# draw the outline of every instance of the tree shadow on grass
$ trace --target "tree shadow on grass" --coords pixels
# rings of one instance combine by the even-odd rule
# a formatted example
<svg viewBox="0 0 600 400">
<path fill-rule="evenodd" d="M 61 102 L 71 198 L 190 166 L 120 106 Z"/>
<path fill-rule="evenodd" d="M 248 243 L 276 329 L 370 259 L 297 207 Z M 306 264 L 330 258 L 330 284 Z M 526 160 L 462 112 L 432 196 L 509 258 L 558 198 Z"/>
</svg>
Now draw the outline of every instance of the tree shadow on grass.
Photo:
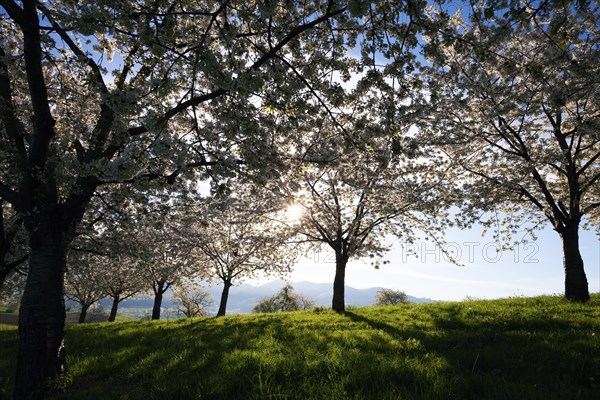
<svg viewBox="0 0 600 400">
<path fill-rule="evenodd" d="M 522 398 L 531 399 L 593 399 L 600 389 L 600 359 L 595 355 L 599 354 L 600 344 L 593 339 L 594 327 L 591 321 L 589 326 L 573 329 L 567 321 L 544 319 L 538 315 L 520 319 L 507 316 L 495 316 L 493 311 L 472 310 L 467 306 L 459 304 L 432 310 L 426 315 L 432 318 L 430 329 L 399 328 L 386 322 L 382 319 L 374 320 L 366 316 L 347 311 L 346 316 L 355 322 L 367 324 L 373 329 L 380 330 L 399 340 L 416 339 L 423 345 L 422 354 L 434 354 L 443 358 L 448 366 L 446 372 L 455 377 L 462 398 L 485 399 Z M 581 328 L 589 330 L 588 340 L 582 337 Z"/>
<path fill-rule="evenodd" d="M 430 308 L 406 307 L 351 310 L 344 315 L 334 314 L 298 313 L 205 319 L 75 326 L 67 329 L 68 358 L 76 384 L 61 398 L 76 399 L 259 399 L 273 398 L 304 399 L 342 398 L 347 399 L 502 399 L 511 398 L 534 399 L 592 399 L 597 391 L 600 345 L 590 334 L 598 330 L 598 318 L 581 319 L 563 318 L 561 313 L 526 313 L 527 309 L 505 312 L 467 304 L 449 304 Z M 12 339 L 3 338 L 3 343 L 10 343 Z"/>
<path fill-rule="evenodd" d="M 226 355 L 241 349 L 252 348 L 251 341 L 260 335 L 273 321 L 266 321 L 243 327 L 228 323 L 216 325 L 214 321 L 200 320 L 190 323 L 185 320 L 155 323 L 149 323 L 110 327 L 103 325 L 101 330 L 79 329 L 68 334 L 69 351 L 68 357 L 76 375 L 75 386 L 67 398 L 104 398 L 102 392 L 118 392 L 127 393 L 126 398 L 187 398 L 181 396 L 188 395 L 196 397 L 197 392 L 208 394 L 225 386 L 227 392 L 236 390 L 235 382 L 241 380 L 230 381 L 230 385 L 223 385 L 229 377 L 216 377 L 216 371 L 228 369 L 224 362 Z M 221 393 L 225 399 L 228 393 Z"/>
</svg>

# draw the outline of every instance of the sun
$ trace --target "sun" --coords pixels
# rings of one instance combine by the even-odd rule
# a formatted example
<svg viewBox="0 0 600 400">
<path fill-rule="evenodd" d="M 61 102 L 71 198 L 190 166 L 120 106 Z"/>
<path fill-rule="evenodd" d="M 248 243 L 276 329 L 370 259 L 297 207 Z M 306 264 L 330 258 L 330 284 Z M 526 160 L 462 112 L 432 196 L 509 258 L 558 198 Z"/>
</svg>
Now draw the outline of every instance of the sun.
<svg viewBox="0 0 600 400">
<path fill-rule="evenodd" d="M 286 208 L 285 215 L 286 219 L 290 222 L 296 222 L 301 218 L 303 214 L 303 210 L 301 206 L 297 204 L 291 204 Z"/>
</svg>

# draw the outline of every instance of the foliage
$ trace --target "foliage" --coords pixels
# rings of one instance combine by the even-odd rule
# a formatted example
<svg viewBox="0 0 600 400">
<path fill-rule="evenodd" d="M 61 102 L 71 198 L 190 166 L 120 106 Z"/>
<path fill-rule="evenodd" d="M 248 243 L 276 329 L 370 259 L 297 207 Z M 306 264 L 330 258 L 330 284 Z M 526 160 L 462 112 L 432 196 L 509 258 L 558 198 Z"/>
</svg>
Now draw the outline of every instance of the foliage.
<svg viewBox="0 0 600 400">
<path fill-rule="evenodd" d="M 374 303 L 375 306 L 382 306 L 403 304 L 409 302 L 406 293 L 403 291 L 384 288 L 380 288 L 377 292 L 375 296 Z"/>
<path fill-rule="evenodd" d="M 0 313 L 17 313 L 18 311 L 18 306 L 17 308 L 14 304 L 8 303 L 10 304 L 0 304 Z"/>
<path fill-rule="evenodd" d="M 570 303 L 559 297 L 520 298 L 462 303 L 411 304 L 357 309 L 348 314 L 303 312 L 235 316 L 216 319 L 210 318 L 103 324 L 72 325 L 67 327 L 67 338 L 71 344 L 68 357 L 75 383 L 68 393 L 57 399 L 173 399 L 206 397 L 214 399 L 265 398 L 312 399 L 335 398 L 360 399 L 412 399 L 427 400 L 451 398 L 493 400 L 519 398 L 531 400 L 564 399 L 582 400 L 595 398 L 599 388 L 600 361 L 596 355 L 600 352 L 600 297 L 596 293 L 586 305 Z M 0 393 L 8 394 L 12 383 L 17 327 L 0 328 L 0 376 L 7 385 L 0 386 Z"/>
<path fill-rule="evenodd" d="M 16 304 L 19 303 L 23 293 L 26 281 L 26 276 L 17 272 L 15 273 L 11 273 L 4 282 L 4 284 L 0 293 L 0 302 L 7 303 L 12 303 Z"/>
<path fill-rule="evenodd" d="M 599 6 L 567 1 L 564 5 L 545 3 L 536 8 L 534 4 L 520 9 L 511 1 L 501 1 L 487 7 L 474 6 L 470 13 L 471 21 L 466 23 L 458 13 L 447 21 L 449 30 L 432 32 L 429 38 L 428 54 L 434 66 L 424 72 L 428 79 L 436 119 L 435 126 L 445 133 L 449 151 L 456 155 L 462 154 L 459 161 L 465 172 L 462 194 L 465 202 L 485 210 L 500 202 L 514 213 L 528 203 L 531 207 L 525 215 L 548 221 L 557 229 L 569 220 L 587 216 L 600 206 L 597 189 L 600 172 L 597 161 L 600 156 L 598 133 L 595 128 L 600 118 L 598 92 L 600 79 L 596 73 L 600 51 L 595 45 L 600 34 Z M 596 217 L 594 213 L 589 221 L 593 225 Z M 503 233 L 509 237 L 511 225 Z M 438 16 L 437 23 L 444 17 Z"/>
<path fill-rule="evenodd" d="M 260 300 L 255 306 L 252 311 L 254 313 L 269 313 L 287 311 L 294 311 L 310 309 L 315 305 L 314 301 L 294 291 L 293 287 L 289 283 L 273 295 Z"/>
<path fill-rule="evenodd" d="M 55 377 L 49 380 L 47 384 L 49 387 L 49 393 L 54 394 L 63 394 L 72 386 L 73 382 L 73 376 L 67 372 L 66 374 L 62 374 Z"/>
</svg>

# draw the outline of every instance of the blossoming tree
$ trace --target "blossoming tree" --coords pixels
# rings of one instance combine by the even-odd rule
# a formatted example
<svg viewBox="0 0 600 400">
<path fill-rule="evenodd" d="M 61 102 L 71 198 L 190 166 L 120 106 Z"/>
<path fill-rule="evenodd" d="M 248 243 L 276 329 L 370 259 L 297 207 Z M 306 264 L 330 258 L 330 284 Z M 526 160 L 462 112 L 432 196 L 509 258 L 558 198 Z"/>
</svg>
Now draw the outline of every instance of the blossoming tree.
<svg viewBox="0 0 600 400">
<path fill-rule="evenodd" d="M 589 299 L 588 284 L 579 247 L 579 231 L 582 226 L 600 226 L 600 100 L 600 49 L 597 44 L 600 37 L 600 9 L 595 1 L 533 2 L 509 1 L 479 2 L 463 13 L 471 16 L 466 22 L 461 13 L 450 15 L 433 8 L 430 21 L 432 27 L 428 39 L 427 54 L 432 65 L 425 71 L 433 114 L 431 128 L 446 145 L 447 153 L 459 163 L 463 174 L 457 184 L 459 195 L 464 198 L 465 212 L 476 209 L 487 211 L 500 209 L 505 216 L 506 238 L 523 220 L 530 220 L 537 228 L 549 223 L 561 238 L 564 256 L 565 298 L 583 302 Z"/>
</svg>

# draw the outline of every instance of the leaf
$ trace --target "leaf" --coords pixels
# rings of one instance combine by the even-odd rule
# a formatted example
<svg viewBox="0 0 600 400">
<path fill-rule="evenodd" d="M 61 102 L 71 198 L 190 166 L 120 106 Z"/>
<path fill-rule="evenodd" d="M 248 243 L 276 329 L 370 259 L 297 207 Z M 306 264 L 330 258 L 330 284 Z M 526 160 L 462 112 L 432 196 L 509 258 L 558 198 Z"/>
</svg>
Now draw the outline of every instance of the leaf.
<svg viewBox="0 0 600 400">
<path fill-rule="evenodd" d="M 362 0 L 353 0 L 348 2 L 348 9 L 351 15 L 351 16 L 359 18 L 367 14 L 369 10 L 370 4 L 369 2 Z"/>
<path fill-rule="evenodd" d="M 494 10 L 493 6 L 491 6 L 484 9 L 484 15 L 486 19 L 490 19 L 494 17 Z"/>
</svg>

